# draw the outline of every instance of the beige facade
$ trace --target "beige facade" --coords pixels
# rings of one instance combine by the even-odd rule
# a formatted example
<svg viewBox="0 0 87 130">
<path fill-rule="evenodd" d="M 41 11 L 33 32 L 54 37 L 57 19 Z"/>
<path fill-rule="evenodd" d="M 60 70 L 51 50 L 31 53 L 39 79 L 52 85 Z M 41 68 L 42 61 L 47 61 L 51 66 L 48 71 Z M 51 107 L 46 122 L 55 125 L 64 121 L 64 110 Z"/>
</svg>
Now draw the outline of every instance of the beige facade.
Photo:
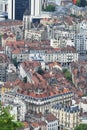
<svg viewBox="0 0 87 130">
<path fill-rule="evenodd" d="M 26 103 L 27 111 L 31 111 L 30 110 L 38 112 L 36 113 L 42 112 L 40 113 L 45 113 L 46 110 L 52 111 L 51 108 L 52 106 L 58 103 L 62 103 L 61 102 L 65 104 L 67 104 L 65 103 L 69 104 L 73 96 L 73 93 L 71 92 L 66 93 L 68 94 L 61 94 L 63 95 L 58 94 L 55 98 L 55 96 L 49 98 L 49 97 L 44 98 L 40 98 L 39 100 L 39 98 L 35 98 L 21 94 L 20 96 L 20 94 L 16 94 L 16 97 L 18 97 L 18 99 L 24 100 Z M 15 98 L 15 94 L 13 93 L 5 93 L 2 98 L 4 102 L 5 101 L 8 102 L 9 101 L 13 101 Z"/>
<path fill-rule="evenodd" d="M 74 130 L 74 129 L 78 124 L 79 126 L 80 121 L 79 116 L 79 110 L 78 109 L 74 110 L 73 108 L 72 111 L 70 107 L 65 109 L 66 108 L 61 107 L 63 108 L 55 108 L 57 109 L 53 108 L 52 107 L 51 111 L 57 118 L 59 122 L 59 126 L 63 126 L 65 128 L 69 130 Z"/>
</svg>

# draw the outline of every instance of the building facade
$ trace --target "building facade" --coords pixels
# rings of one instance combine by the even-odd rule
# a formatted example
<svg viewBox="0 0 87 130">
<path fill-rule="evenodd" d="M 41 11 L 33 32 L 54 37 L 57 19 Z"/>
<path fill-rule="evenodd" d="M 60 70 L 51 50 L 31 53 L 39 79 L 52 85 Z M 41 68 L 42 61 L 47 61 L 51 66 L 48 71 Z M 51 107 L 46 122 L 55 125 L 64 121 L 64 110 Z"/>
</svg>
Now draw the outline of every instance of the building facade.
<svg viewBox="0 0 87 130">
<path fill-rule="evenodd" d="M 51 111 L 51 107 L 57 103 L 64 102 L 70 102 L 73 96 L 73 93 L 71 92 L 65 93 L 61 95 L 62 94 L 55 95 L 57 96 L 52 96 L 41 98 L 36 98 L 38 97 L 33 98 L 32 96 L 27 96 L 23 94 L 16 93 L 16 94 L 13 92 L 7 92 L 9 93 L 5 93 L 2 97 L 2 101 L 5 102 L 13 102 L 11 101 L 16 100 L 16 98 L 19 100 L 23 100 L 26 104 L 26 106 L 27 112 L 32 111 L 39 113 L 40 113 L 40 112 L 44 114 L 47 110 Z"/>
<path fill-rule="evenodd" d="M 31 16 L 40 16 L 41 14 L 42 1 L 40 0 L 35 1 L 37 0 L 31 0 Z"/>
<path fill-rule="evenodd" d="M 59 127 L 68 129 L 69 130 L 74 130 L 75 127 L 79 125 L 80 121 L 79 116 L 79 111 L 80 113 L 78 106 L 67 106 L 63 107 L 62 104 L 57 104 L 52 107 L 51 111 L 57 118 L 59 122 Z"/>
<path fill-rule="evenodd" d="M 25 10 L 30 8 L 30 0 L 9 0 L 8 3 L 8 18 L 11 19 L 22 20 L 23 19 L 23 15 L 25 11 Z"/>
<path fill-rule="evenodd" d="M 0 0 L 0 11 L 3 12 L 7 12 L 8 0 Z"/>
</svg>

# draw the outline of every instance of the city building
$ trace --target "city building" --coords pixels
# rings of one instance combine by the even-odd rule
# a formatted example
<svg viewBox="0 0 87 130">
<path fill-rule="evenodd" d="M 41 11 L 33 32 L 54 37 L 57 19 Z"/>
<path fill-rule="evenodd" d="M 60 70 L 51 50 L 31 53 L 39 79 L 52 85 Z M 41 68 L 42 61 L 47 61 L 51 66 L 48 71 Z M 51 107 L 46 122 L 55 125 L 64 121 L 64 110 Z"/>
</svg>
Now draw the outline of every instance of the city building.
<svg viewBox="0 0 87 130">
<path fill-rule="evenodd" d="M 26 29 L 28 32 L 31 27 L 31 21 L 30 16 L 30 12 L 31 11 L 27 10 L 24 12 L 23 19 L 23 29 L 25 33 Z"/>
<path fill-rule="evenodd" d="M 0 12 L 0 22 L 5 20 L 8 19 L 8 14 L 5 12 Z"/>
<path fill-rule="evenodd" d="M 16 41 L 16 36 L 14 34 L 10 33 L 5 33 L 2 35 L 1 44 L 2 42 L 2 47 L 5 47 L 6 42 L 9 41 Z"/>
<path fill-rule="evenodd" d="M 58 124 L 60 128 L 64 129 L 65 128 L 69 130 L 74 130 L 75 127 L 79 125 L 80 121 L 79 116 L 80 111 L 78 107 L 79 106 L 64 106 L 61 104 L 57 104 L 53 106 L 51 111 L 57 118 L 59 122 L 59 124 Z"/>
<path fill-rule="evenodd" d="M 35 1 L 37 0 L 31 0 L 31 16 L 40 16 L 41 14 L 42 5 L 42 1 L 40 0 Z"/>
<path fill-rule="evenodd" d="M 14 100 L 16 101 L 17 99 L 20 100 L 24 101 L 26 105 L 26 108 L 27 112 L 32 111 L 38 113 L 43 113 L 43 114 L 47 111 L 51 112 L 51 107 L 56 104 L 59 103 L 63 103 L 64 105 L 68 104 L 66 105 L 70 104 L 71 101 L 73 97 L 73 94 L 70 88 L 72 86 L 66 80 L 63 75 L 60 71 L 53 69 L 54 70 L 53 73 L 55 75 L 52 75 L 52 70 L 49 70 L 49 73 L 44 71 L 43 74 L 44 75 L 39 74 L 40 67 L 38 65 L 39 63 L 34 62 L 26 63 L 25 61 L 25 67 L 21 66 L 21 74 L 25 76 L 23 77 L 27 77 L 27 83 L 16 81 L 12 83 L 8 84 L 7 82 L 7 86 L 5 83 L 6 88 L 8 86 L 12 88 L 13 88 L 10 92 L 6 92 L 2 94 L 2 102 L 13 102 Z M 35 64 L 37 67 L 35 68 L 34 69 Z M 22 80 L 22 76 L 20 77 Z M 38 66 L 39 67 L 39 71 L 38 69 Z M 67 87 L 68 84 L 68 89 Z M 34 63 L 34 65 L 32 64 Z M 30 78 L 30 82 L 29 80 Z"/>
<path fill-rule="evenodd" d="M 9 42 L 7 42 L 6 45 L 6 53 L 9 57 L 11 59 L 16 59 L 17 62 L 21 62 L 29 59 L 29 51 L 28 53 L 29 49 L 27 45 L 26 46 L 24 41 L 12 41 L 14 42 L 11 41 Z M 13 50 L 13 51 L 10 49 L 14 47 L 11 46 L 15 46 Z M 19 50 L 18 47 L 17 46 L 19 46 Z"/>
<path fill-rule="evenodd" d="M 25 39 L 27 39 L 33 41 L 40 41 L 47 40 L 47 33 L 45 29 L 30 29 L 29 31 L 25 31 Z"/>
<path fill-rule="evenodd" d="M 46 118 L 47 127 L 48 125 L 48 130 L 53 130 L 51 129 L 55 130 L 58 130 L 58 121 L 56 117 L 54 115 L 50 114 L 51 115 L 46 116 L 45 120 Z"/>
<path fill-rule="evenodd" d="M 86 33 L 81 33 L 83 32 L 76 34 L 75 37 L 75 42 L 74 40 L 75 44 L 75 47 L 79 54 L 87 54 L 87 37 Z"/>
<path fill-rule="evenodd" d="M 70 65 L 70 69 L 72 76 L 72 81 L 76 88 L 78 89 L 79 87 L 80 91 L 76 91 L 79 93 L 79 97 L 84 96 L 82 95 L 87 94 L 87 90 L 86 85 L 87 87 L 86 83 L 87 85 L 87 79 L 86 81 L 87 75 L 87 61 L 78 61 L 80 62 L 75 62 L 74 64 L 74 62 Z"/>
<path fill-rule="evenodd" d="M 62 6 L 66 6 L 67 4 L 72 3 L 72 0 L 61 0 L 61 4 Z"/>
<path fill-rule="evenodd" d="M 26 9 L 30 10 L 28 9 L 30 9 L 30 0 L 8 0 L 8 19 L 13 19 L 14 21 L 14 19 L 18 20 L 22 20 L 23 19 L 23 15 Z"/>
<path fill-rule="evenodd" d="M 18 78 L 18 74 L 16 68 L 13 64 L 9 64 L 7 68 L 6 75 L 6 81 L 10 81 L 11 82 L 17 79 Z"/>
<path fill-rule="evenodd" d="M 0 11 L 3 12 L 7 12 L 8 10 L 8 0 L 0 0 Z"/>
<path fill-rule="evenodd" d="M 41 130 L 39 129 L 44 130 L 48 130 L 47 123 L 44 121 L 38 121 L 40 122 L 35 121 L 30 124 L 30 129 L 35 130 Z"/>
<path fill-rule="evenodd" d="M 49 41 L 43 41 L 38 42 L 36 41 L 31 43 L 33 44 L 28 44 L 27 42 L 21 41 L 15 41 L 15 45 L 14 46 L 14 42 L 10 42 L 10 41 L 6 43 L 6 49 L 5 47 L 6 53 L 9 57 L 11 59 L 12 59 L 16 58 L 17 60 L 17 62 L 21 62 L 25 60 L 29 60 L 28 59 L 31 61 L 44 61 L 45 63 L 54 62 L 60 62 L 60 64 L 65 65 L 69 65 L 71 62 L 78 61 L 78 54 L 75 48 L 71 46 L 68 46 L 60 48 L 53 48 L 49 45 Z"/>
<path fill-rule="evenodd" d="M 14 115 L 14 120 L 19 121 L 17 120 L 21 121 L 25 121 L 26 107 L 25 103 L 21 100 L 20 101 L 17 97 L 16 100 L 15 98 L 13 102 L 9 102 L 8 104 L 8 101 L 5 105 L 5 106 L 9 106 L 9 104 L 11 108 L 10 112 L 13 117 Z"/>
<path fill-rule="evenodd" d="M 6 80 L 6 74 L 7 66 L 9 62 L 7 56 L 4 54 L 0 54 L 0 80 L 1 82 L 5 82 Z"/>
<path fill-rule="evenodd" d="M 76 16 L 82 16 L 85 17 L 83 16 L 87 14 L 86 7 L 79 7 L 75 5 L 73 5 L 70 9 L 71 14 L 75 15 Z"/>
</svg>

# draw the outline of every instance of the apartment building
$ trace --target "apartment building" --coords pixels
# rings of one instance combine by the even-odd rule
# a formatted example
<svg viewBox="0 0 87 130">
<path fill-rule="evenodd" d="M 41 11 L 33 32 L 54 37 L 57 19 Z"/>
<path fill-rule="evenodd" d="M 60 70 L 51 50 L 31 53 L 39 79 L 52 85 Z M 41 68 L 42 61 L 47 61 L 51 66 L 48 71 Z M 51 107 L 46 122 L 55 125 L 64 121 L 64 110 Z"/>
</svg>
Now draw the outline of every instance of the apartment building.
<svg viewBox="0 0 87 130">
<path fill-rule="evenodd" d="M 86 33 L 81 33 L 83 32 L 79 33 L 75 36 L 75 46 L 77 51 L 81 54 L 86 54 L 87 52 L 87 37 Z"/>
<path fill-rule="evenodd" d="M 10 41 L 6 43 L 6 48 L 5 48 L 7 56 L 12 60 L 12 59 L 16 59 L 17 62 L 21 62 L 29 59 L 29 51 L 28 53 L 29 49 L 27 45 L 26 46 L 24 41 Z"/>
<path fill-rule="evenodd" d="M 16 98 L 12 101 L 14 102 L 5 102 L 5 106 L 9 106 L 12 108 L 9 110 L 12 116 L 14 116 L 14 118 L 17 122 L 18 120 L 21 121 L 25 121 L 26 107 L 25 103 L 21 100 L 20 100 L 17 98 Z"/>
<path fill-rule="evenodd" d="M 9 62 L 7 56 L 4 54 L 0 54 L 0 80 L 1 82 L 5 82 L 6 80 L 6 74 L 7 66 Z"/>
<path fill-rule="evenodd" d="M 83 16 L 84 18 L 84 14 L 85 16 L 87 12 L 86 11 L 86 7 L 82 7 L 82 8 L 75 5 L 74 5 L 70 8 L 71 14 L 78 16 Z"/>
<path fill-rule="evenodd" d="M 79 115 L 80 110 L 79 110 L 78 106 L 64 106 L 61 104 L 57 104 L 52 107 L 51 111 L 57 118 L 59 122 L 59 127 L 61 128 L 65 128 L 69 130 L 74 130 L 74 128 L 78 125 L 79 125 L 80 122 Z"/>
<path fill-rule="evenodd" d="M 16 41 L 16 36 L 14 34 L 10 33 L 4 33 L 2 36 L 2 40 L 1 38 L 2 42 L 1 40 L 2 44 L 2 47 L 5 47 L 7 41 Z"/>
<path fill-rule="evenodd" d="M 71 46 L 68 46 L 60 48 L 54 48 L 50 46 L 47 42 L 47 41 L 41 42 L 37 43 L 39 42 L 32 42 L 32 45 L 31 43 L 29 44 L 23 41 L 16 41 L 14 45 L 14 42 L 7 42 L 5 50 L 6 50 L 6 54 L 11 58 L 9 59 L 13 59 L 16 58 L 17 60 L 17 62 L 22 62 L 26 60 L 37 61 L 42 61 L 46 63 L 51 62 L 59 62 L 63 65 L 64 65 L 68 64 L 67 65 L 72 62 L 74 61 L 78 61 L 78 54 L 75 48 Z M 47 46 L 46 44 L 47 43 Z"/>
<path fill-rule="evenodd" d="M 35 121 L 30 124 L 30 129 L 35 130 L 41 130 L 39 129 L 44 130 L 48 130 L 47 123 L 44 121 L 38 121 L 40 122 Z"/>
<path fill-rule="evenodd" d="M 54 129 L 52 130 L 58 130 L 58 121 L 56 117 L 53 115 L 51 114 L 45 117 L 47 118 L 45 118 L 48 128 L 48 130 Z"/>
<path fill-rule="evenodd" d="M 78 61 L 78 54 L 75 49 L 76 48 L 68 46 L 64 48 L 53 48 L 49 47 L 51 48 L 44 50 L 37 50 L 39 49 L 35 50 L 30 50 L 29 59 L 34 60 L 39 60 L 43 61 L 47 63 L 48 62 L 60 62 L 60 63 L 65 65 L 74 61 Z"/>
<path fill-rule="evenodd" d="M 25 39 L 28 39 L 32 41 L 42 41 L 47 39 L 47 34 L 46 30 L 42 29 L 30 29 L 29 31 L 25 31 Z"/>
<path fill-rule="evenodd" d="M 85 20 L 83 20 L 80 24 L 80 31 L 85 32 L 87 31 L 87 21 Z"/>
<path fill-rule="evenodd" d="M 50 111 L 51 111 L 51 107 L 57 103 L 63 102 L 65 103 L 69 103 L 71 100 L 73 96 L 73 93 L 67 89 L 66 88 L 66 92 L 63 88 L 63 90 L 58 90 L 58 93 L 57 90 L 55 92 L 51 92 L 54 91 L 49 88 L 49 90 L 47 86 L 44 91 L 44 87 L 43 89 L 39 87 L 40 88 L 36 88 L 36 86 L 35 85 L 31 86 L 33 85 L 29 86 L 30 87 L 26 88 L 26 90 L 22 89 L 22 91 L 20 87 L 17 88 L 19 88 L 17 92 L 17 89 L 15 92 L 13 89 L 13 92 L 7 92 L 2 95 L 2 100 L 4 103 L 7 102 L 12 102 L 17 99 L 20 100 L 24 101 L 25 105 L 26 103 L 26 108 L 27 112 L 32 111 L 39 113 L 40 113 L 40 112 L 44 114 L 47 110 Z"/>
<path fill-rule="evenodd" d="M 35 72 L 36 72 L 40 69 L 38 68 L 41 68 L 41 66 L 40 62 L 30 61 L 24 61 L 26 62 L 21 63 L 19 67 L 19 73 L 21 78 L 24 79 L 22 78 L 27 77 L 27 82 L 34 83 L 34 81 L 32 79 L 32 71 Z"/>
</svg>

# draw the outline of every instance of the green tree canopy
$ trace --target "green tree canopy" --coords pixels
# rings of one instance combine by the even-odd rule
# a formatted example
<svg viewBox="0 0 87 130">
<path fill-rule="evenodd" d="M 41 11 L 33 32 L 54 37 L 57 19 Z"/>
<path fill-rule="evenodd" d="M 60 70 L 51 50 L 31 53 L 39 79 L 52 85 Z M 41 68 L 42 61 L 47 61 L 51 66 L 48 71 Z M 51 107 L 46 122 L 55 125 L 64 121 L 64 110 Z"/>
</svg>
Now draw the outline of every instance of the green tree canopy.
<svg viewBox="0 0 87 130">
<path fill-rule="evenodd" d="M 0 34 L 0 46 L 2 43 L 2 34 Z"/>
<path fill-rule="evenodd" d="M 37 70 L 37 74 L 38 73 L 41 75 L 45 74 L 43 73 L 45 72 L 41 69 L 43 68 L 38 67 L 40 68 Z"/>
<path fill-rule="evenodd" d="M 48 5 L 45 10 L 42 6 L 42 8 L 44 11 L 53 12 L 55 11 L 55 6 L 53 5 Z"/>
<path fill-rule="evenodd" d="M 87 124 L 81 124 L 74 129 L 75 130 L 87 130 Z"/>
<path fill-rule="evenodd" d="M 9 111 L 10 107 L 6 108 L 8 107 L 3 108 L 0 104 L 0 130 L 18 130 L 19 128 L 23 128 L 23 124 L 22 123 L 18 121 L 14 121 L 14 117 L 11 115 Z"/>
<path fill-rule="evenodd" d="M 26 76 L 23 78 L 23 82 L 26 83 L 27 83 L 27 76 Z"/>
<path fill-rule="evenodd" d="M 72 80 L 72 76 L 70 72 L 71 71 L 66 70 L 68 69 L 63 69 L 63 72 L 67 80 L 73 81 Z"/>
<path fill-rule="evenodd" d="M 77 5 L 80 7 L 85 7 L 87 4 L 86 0 L 77 0 L 76 2 L 76 6 Z"/>
<path fill-rule="evenodd" d="M 18 63 L 17 61 L 17 57 L 16 57 L 12 59 L 13 64 L 17 67 Z"/>
</svg>

